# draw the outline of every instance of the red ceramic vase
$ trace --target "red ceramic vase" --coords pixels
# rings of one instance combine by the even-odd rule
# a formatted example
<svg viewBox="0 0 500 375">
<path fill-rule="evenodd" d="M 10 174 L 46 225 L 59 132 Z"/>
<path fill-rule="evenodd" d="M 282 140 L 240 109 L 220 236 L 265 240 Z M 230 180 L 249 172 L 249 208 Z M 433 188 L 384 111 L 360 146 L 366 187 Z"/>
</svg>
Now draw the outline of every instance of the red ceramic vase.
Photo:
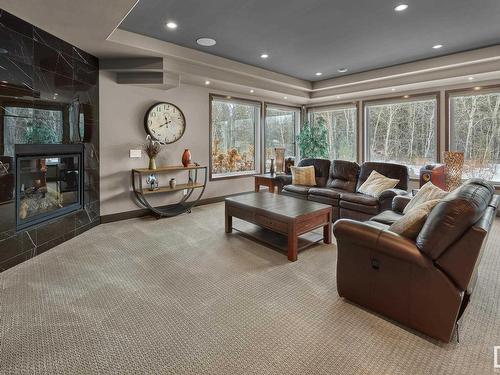
<svg viewBox="0 0 500 375">
<path fill-rule="evenodd" d="M 182 156 L 182 163 L 184 167 L 188 167 L 191 162 L 191 154 L 189 150 L 190 149 L 185 149 Z"/>
</svg>

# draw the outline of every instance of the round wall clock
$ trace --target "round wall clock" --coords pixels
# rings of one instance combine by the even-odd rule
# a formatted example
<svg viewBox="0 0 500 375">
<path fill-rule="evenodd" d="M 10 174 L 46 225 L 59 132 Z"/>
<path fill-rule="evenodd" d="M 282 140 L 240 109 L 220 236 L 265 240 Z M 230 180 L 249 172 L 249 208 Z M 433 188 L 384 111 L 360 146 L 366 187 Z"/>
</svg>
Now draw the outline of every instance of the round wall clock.
<svg viewBox="0 0 500 375">
<path fill-rule="evenodd" d="M 174 143 L 182 137 L 185 131 L 186 123 L 185 117 L 182 111 L 176 106 L 170 103 L 161 102 L 155 104 L 148 109 L 145 118 L 145 128 L 147 133 L 155 140 L 159 141 L 160 143 L 167 144 Z"/>
</svg>

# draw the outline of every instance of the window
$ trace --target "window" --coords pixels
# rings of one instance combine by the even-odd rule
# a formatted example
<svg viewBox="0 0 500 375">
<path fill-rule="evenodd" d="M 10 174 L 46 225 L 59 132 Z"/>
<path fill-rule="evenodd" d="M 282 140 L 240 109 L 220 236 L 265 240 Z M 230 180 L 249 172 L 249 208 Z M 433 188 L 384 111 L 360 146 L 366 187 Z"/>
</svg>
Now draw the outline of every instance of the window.
<svg viewBox="0 0 500 375">
<path fill-rule="evenodd" d="M 268 172 L 270 167 L 270 159 L 275 157 L 274 149 L 278 147 L 285 148 L 285 157 L 296 157 L 296 130 L 298 126 L 300 115 L 300 108 L 295 108 L 283 107 L 271 105 L 266 105 L 266 114 L 264 132 L 264 139 L 265 145 L 264 150 L 265 172 Z"/>
<path fill-rule="evenodd" d="M 53 110 L 36 108 L 14 107 L 5 106 L 4 129 L 4 154 L 14 156 L 14 144 L 44 144 L 61 143 L 63 136 L 63 115 L 61 110 Z"/>
<path fill-rule="evenodd" d="M 231 177 L 233 176 L 248 175 L 258 173 L 258 144 L 256 143 L 260 121 L 261 103 L 243 100 L 239 100 L 223 97 L 211 96 L 210 104 L 211 106 L 211 119 L 210 123 L 211 127 L 211 178 Z"/>
<path fill-rule="evenodd" d="M 500 88 L 496 92 L 472 93 L 453 94 L 449 98 L 449 112 L 450 150 L 463 152 L 465 160 L 463 178 L 477 177 L 496 182 L 500 182 Z"/>
<path fill-rule="evenodd" d="M 314 126 L 323 121 L 328 131 L 328 140 L 329 158 L 333 160 L 337 159 L 355 161 L 357 160 L 357 106 L 349 106 L 345 107 L 336 107 L 310 110 L 310 121 Z"/>
<path fill-rule="evenodd" d="M 420 168 L 427 163 L 437 162 L 437 137 L 436 133 L 437 121 L 437 97 L 427 97 L 425 98 L 394 102 L 382 102 L 366 104 L 365 109 L 366 143 L 366 152 L 367 160 L 397 163 L 407 165 L 411 177 L 418 177 Z"/>
</svg>

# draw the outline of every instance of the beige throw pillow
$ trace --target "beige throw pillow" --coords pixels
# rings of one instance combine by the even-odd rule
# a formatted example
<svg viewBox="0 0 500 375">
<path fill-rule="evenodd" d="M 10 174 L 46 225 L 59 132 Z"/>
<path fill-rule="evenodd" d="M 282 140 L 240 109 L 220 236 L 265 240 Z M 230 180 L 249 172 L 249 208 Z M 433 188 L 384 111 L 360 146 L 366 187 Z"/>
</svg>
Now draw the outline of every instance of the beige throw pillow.
<svg viewBox="0 0 500 375">
<path fill-rule="evenodd" d="M 441 199 L 445 197 L 448 193 L 445 191 L 434 185 L 430 182 L 426 182 L 428 183 L 424 184 L 414 197 L 413 197 L 404 209 L 403 212 L 405 214 L 414 208 L 425 202 L 430 200 Z"/>
<path fill-rule="evenodd" d="M 441 199 L 434 199 L 423 203 L 415 207 L 410 210 L 401 218 L 392 224 L 388 229 L 389 230 L 405 237 L 415 240 L 420 232 L 429 214 L 434 207 Z"/>
<path fill-rule="evenodd" d="M 393 188 L 399 183 L 399 179 L 391 179 L 375 171 L 372 171 L 368 178 L 367 178 L 363 184 L 359 187 L 358 192 L 372 196 L 378 198 L 383 191 Z"/>
<path fill-rule="evenodd" d="M 315 171 L 314 166 L 300 167 L 296 167 L 291 167 L 292 179 L 292 184 L 299 185 L 316 186 Z"/>
</svg>

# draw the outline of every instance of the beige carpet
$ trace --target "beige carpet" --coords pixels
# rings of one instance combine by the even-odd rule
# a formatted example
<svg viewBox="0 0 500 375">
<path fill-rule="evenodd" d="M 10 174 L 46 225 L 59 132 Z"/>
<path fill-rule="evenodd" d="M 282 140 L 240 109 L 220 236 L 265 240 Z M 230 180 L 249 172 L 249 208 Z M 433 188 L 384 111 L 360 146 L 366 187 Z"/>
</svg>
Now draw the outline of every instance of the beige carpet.
<svg viewBox="0 0 500 375">
<path fill-rule="evenodd" d="M 289 263 L 284 255 L 235 234 L 225 235 L 223 229 L 223 204 L 197 207 L 192 214 L 164 220 L 140 219 L 102 225 L 0 275 L 0 374 L 154 374 L 493 374 L 493 345 L 500 345 L 500 222 L 496 223 L 480 269 L 480 278 L 474 298 L 461 323 L 461 344 L 438 344 L 344 301 L 337 295 L 335 283 L 335 245 L 321 245 L 300 253 L 298 262 Z"/>
</svg>

